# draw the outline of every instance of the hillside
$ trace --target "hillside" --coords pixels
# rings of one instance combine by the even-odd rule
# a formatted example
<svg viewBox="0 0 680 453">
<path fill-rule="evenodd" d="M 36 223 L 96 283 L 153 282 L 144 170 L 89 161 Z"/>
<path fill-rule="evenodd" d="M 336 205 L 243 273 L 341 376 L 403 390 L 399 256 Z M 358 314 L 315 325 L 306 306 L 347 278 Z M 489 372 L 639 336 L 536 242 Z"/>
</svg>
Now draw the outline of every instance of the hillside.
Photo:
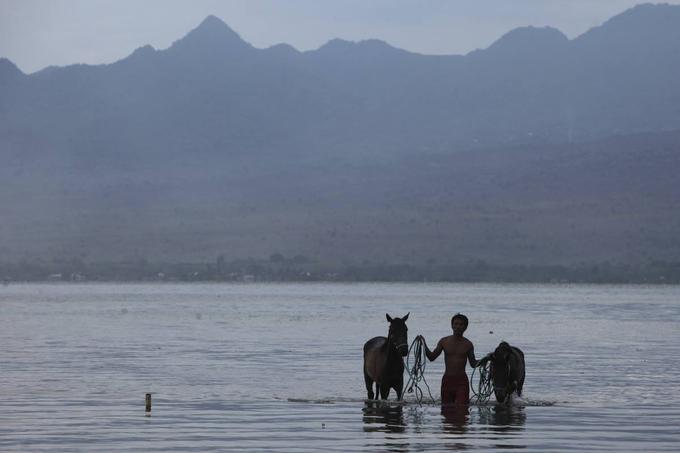
<svg viewBox="0 0 680 453">
<path fill-rule="evenodd" d="M 252 48 L 221 20 L 211 16 L 165 51 L 144 46 L 122 61 L 100 66 L 77 65 L 24 75 L 7 59 L 0 60 L 0 169 L 3 220 L 0 224 L 0 262 L 74 257 L 91 261 L 145 259 L 169 262 L 211 260 L 220 254 L 234 258 L 303 255 L 319 262 L 463 262 L 479 259 L 501 264 L 554 264 L 609 261 L 635 263 L 653 260 L 680 260 L 680 191 L 677 178 L 680 162 L 680 7 L 642 4 L 571 41 L 556 29 L 528 27 L 511 31 L 487 49 L 450 57 L 412 54 L 376 40 L 354 43 L 335 39 L 315 51 L 300 52 L 284 44 L 265 49 Z"/>
</svg>

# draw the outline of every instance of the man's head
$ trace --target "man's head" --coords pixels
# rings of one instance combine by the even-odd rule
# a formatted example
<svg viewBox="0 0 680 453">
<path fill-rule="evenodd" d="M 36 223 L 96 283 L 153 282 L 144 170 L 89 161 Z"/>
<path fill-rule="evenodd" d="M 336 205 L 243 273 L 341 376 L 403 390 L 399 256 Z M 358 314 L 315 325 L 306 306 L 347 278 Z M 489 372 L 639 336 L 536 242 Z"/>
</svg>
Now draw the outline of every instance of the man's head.
<svg viewBox="0 0 680 453">
<path fill-rule="evenodd" d="M 458 334 L 462 335 L 465 330 L 467 329 L 468 325 L 468 318 L 462 314 L 458 313 L 452 317 L 451 322 L 451 326 L 454 334 Z"/>
</svg>

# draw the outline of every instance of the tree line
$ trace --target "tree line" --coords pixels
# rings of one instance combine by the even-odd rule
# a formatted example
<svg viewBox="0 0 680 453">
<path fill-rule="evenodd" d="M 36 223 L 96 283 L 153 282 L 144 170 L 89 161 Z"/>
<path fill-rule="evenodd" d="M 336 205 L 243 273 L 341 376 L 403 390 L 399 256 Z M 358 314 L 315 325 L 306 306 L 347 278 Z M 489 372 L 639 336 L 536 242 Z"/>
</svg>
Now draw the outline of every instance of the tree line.
<svg viewBox="0 0 680 453">
<path fill-rule="evenodd" d="M 267 259 L 238 259 L 229 261 L 222 255 L 212 262 L 182 263 L 156 263 L 143 259 L 120 262 L 86 262 L 80 259 L 57 259 L 49 261 L 28 261 L 0 264 L 0 279 L 6 283 L 17 281 L 155 281 L 276 282 L 333 281 L 344 282 L 488 282 L 529 283 L 609 283 L 680 284 L 680 262 L 652 261 L 635 265 L 609 262 L 566 265 L 500 265 L 479 260 L 456 264 L 439 264 L 431 260 L 424 264 L 396 263 L 373 263 L 365 261 L 359 264 L 322 264 L 299 254 L 290 259 L 276 252 Z"/>
</svg>

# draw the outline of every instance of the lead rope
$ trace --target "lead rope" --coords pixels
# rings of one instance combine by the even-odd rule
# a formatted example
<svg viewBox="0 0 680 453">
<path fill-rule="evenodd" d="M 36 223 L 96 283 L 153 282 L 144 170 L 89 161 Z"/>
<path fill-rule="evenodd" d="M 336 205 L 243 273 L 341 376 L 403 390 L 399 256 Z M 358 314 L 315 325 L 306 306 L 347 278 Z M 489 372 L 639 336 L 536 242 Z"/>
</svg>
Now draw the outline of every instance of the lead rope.
<svg viewBox="0 0 680 453">
<path fill-rule="evenodd" d="M 421 382 L 426 388 L 432 403 L 436 402 L 432 395 L 429 387 L 424 376 L 427 359 L 425 352 L 424 341 L 417 338 L 413 340 L 413 341 L 409 349 L 406 362 L 406 367 L 409 377 L 406 387 L 408 393 L 415 393 L 416 400 L 420 406 L 422 403 L 424 394 L 421 388 Z M 411 366 L 411 361 L 412 351 L 413 353 L 413 363 Z"/>
<path fill-rule="evenodd" d="M 479 369 L 479 380 L 476 392 L 473 384 L 471 386 L 473 394 L 477 403 L 487 403 L 493 393 L 493 389 L 491 368 L 492 364 L 490 359 L 483 364 L 480 364 L 477 368 L 473 368 L 471 379 L 471 382 L 474 383 L 475 372 Z"/>
</svg>

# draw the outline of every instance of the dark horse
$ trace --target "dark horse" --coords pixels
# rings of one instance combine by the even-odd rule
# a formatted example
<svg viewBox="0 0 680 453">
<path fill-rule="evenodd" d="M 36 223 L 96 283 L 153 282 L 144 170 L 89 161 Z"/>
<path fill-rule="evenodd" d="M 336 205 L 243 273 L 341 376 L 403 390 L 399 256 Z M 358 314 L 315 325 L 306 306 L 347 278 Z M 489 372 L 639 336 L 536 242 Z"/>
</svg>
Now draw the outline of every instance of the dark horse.
<svg viewBox="0 0 680 453">
<path fill-rule="evenodd" d="M 378 395 L 383 399 L 387 399 L 391 388 L 396 389 L 398 401 L 402 399 L 404 364 L 403 357 L 408 354 L 407 327 L 405 323 L 408 318 L 409 314 L 401 318 L 391 318 L 389 314 L 385 314 L 390 325 L 387 337 L 375 337 L 366 342 L 363 349 L 364 353 L 364 365 L 363 369 L 368 399 L 377 399 Z M 376 385 L 375 394 L 372 387 L 374 381 Z"/>
<path fill-rule="evenodd" d="M 508 401 L 511 394 L 515 392 L 521 397 L 525 376 L 525 364 L 523 352 L 518 348 L 510 345 L 506 342 L 501 342 L 495 350 L 490 356 L 491 366 L 491 374 L 493 381 L 494 392 L 496 399 L 499 403 L 504 403 Z"/>
</svg>

